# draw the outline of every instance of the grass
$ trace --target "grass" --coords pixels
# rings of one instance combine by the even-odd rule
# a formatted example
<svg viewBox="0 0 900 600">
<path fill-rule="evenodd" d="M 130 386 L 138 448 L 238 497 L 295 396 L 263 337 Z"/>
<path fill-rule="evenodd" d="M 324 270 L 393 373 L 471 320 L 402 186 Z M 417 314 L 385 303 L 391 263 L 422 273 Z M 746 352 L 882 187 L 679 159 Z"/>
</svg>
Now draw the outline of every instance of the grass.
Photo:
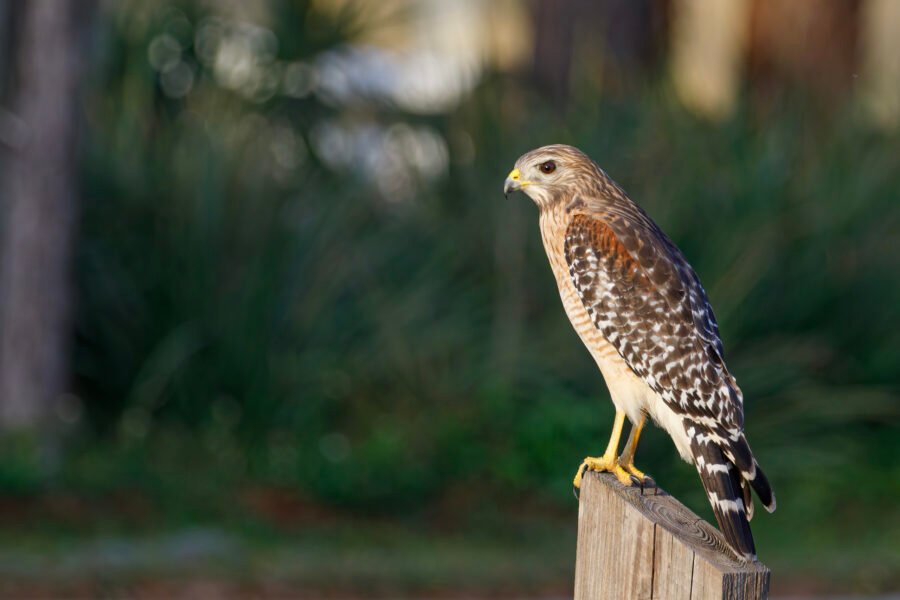
<svg viewBox="0 0 900 600">
<path fill-rule="evenodd" d="M 6 533 L 0 537 L 0 572 L 7 587 L 37 582 L 56 593 L 100 586 L 121 590 L 151 586 L 166 582 L 183 588 L 196 581 L 269 589 L 282 587 L 313 593 L 386 596 L 464 594 L 489 595 L 564 596 L 570 594 L 574 567 L 575 533 L 574 499 L 568 515 L 548 516 L 539 512 L 523 515 L 471 515 L 463 525 L 453 515 L 448 523 L 439 515 L 414 519 L 367 519 L 301 508 L 269 490 L 268 506 L 259 496 L 234 499 L 243 516 L 230 520 L 201 518 L 183 526 L 147 527 L 137 532 L 133 524 L 82 531 L 59 531 L 51 518 L 29 532 Z M 853 545 L 826 533 L 813 539 L 757 527 L 757 536 L 765 546 L 764 561 L 774 570 L 773 594 L 862 592 L 874 593 L 896 589 L 898 558 L 894 544 L 888 539 L 856 539 Z M 809 542 L 815 541 L 817 552 L 808 552 Z"/>
</svg>

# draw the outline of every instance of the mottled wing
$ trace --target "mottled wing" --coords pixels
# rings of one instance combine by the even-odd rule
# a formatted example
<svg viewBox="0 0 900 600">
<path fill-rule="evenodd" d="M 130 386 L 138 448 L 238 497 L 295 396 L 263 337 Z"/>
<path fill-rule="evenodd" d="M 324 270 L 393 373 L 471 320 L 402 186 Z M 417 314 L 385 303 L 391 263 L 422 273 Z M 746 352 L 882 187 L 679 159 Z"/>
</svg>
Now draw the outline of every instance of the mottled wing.
<svg viewBox="0 0 900 600">
<path fill-rule="evenodd" d="M 717 326 L 704 291 L 691 268 L 657 227 L 640 219 L 614 215 L 602 219 L 579 213 L 572 218 L 566 234 L 565 253 L 573 283 L 595 325 L 635 372 L 679 414 L 689 416 L 718 430 L 740 430 L 742 426 L 742 402 L 740 394 L 724 364 Z"/>
<path fill-rule="evenodd" d="M 593 323 L 631 368 L 677 414 L 681 415 L 691 446 L 693 457 L 721 529 L 736 548 L 750 557 L 755 551 L 747 520 L 751 514 L 747 484 L 753 485 L 767 509 L 775 506 L 769 485 L 754 459 L 743 433 L 743 408 L 741 392 L 725 366 L 717 324 L 700 281 L 679 250 L 636 204 L 624 203 L 598 216 L 574 214 L 566 233 L 565 254 L 572 281 Z"/>
</svg>

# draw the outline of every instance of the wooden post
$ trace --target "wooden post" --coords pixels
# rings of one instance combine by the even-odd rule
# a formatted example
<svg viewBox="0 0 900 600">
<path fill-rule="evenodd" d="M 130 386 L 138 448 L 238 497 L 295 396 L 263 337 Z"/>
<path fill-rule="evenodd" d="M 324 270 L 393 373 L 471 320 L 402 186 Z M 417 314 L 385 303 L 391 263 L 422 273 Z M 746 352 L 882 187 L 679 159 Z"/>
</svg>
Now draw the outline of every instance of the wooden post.
<svg viewBox="0 0 900 600">
<path fill-rule="evenodd" d="M 755 600 L 767 598 L 771 571 L 761 563 L 748 563 L 740 560 L 717 529 L 702 520 L 674 498 L 656 487 L 623 486 L 610 473 L 591 473 L 584 475 L 580 495 L 574 600 L 629 599 L 693 600 Z"/>
</svg>

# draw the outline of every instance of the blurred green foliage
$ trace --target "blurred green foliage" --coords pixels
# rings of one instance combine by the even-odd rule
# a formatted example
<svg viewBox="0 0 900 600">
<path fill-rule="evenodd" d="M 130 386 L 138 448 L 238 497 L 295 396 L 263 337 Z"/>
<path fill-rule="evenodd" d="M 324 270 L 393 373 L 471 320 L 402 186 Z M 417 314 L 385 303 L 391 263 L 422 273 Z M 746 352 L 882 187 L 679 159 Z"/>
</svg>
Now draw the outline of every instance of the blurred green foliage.
<svg viewBox="0 0 900 600">
<path fill-rule="evenodd" d="M 347 108 L 317 96 L 245 95 L 221 85 L 192 42 L 205 5 L 182 2 L 179 10 L 128 4 L 103 15 L 85 106 L 82 225 L 77 253 L 77 336 L 73 351 L 81 417 L 50 466 L 32 465 L 28 453 L 0 465 L 2 491 L 27 495 L 66 489 L 93 499 L 134 489 L 149 507 L 120 518 L 122 528 L 241 517 L 240 491 L 258 486 L 294 490 L 311 504 L 345 515 L 432 518 L 482 525 L 497 508 L 575 519 L 570 479 L 582 456 L 603 448 L 613 412 L 601 377 L 565 318 L 539 239 L 536 210 L 525 197 L 502 198 L 501 182 L 519 154 L 547 142 L 575 143 L 597 160 L 669 233 L 700 273 L 715 307 L 732 371 L 745 391 L 748 436 L 778 495 L 779 511 L 754 520 L 762 555 L 801 569 L 851 540 L 878 582 L 896 581 L 900 480 L 898 377 L 900 323 L 900 138 L 870 130 L 849 107 L 836 114 L 809 111 L 789 97 L 763 115 L 748 105 L 722 125 L 702 122 L 681 109 L 664 81 L 651 81 L 628 95 L 603 95 L 589 83 L 575 89 L 571 107 L 562 113 L 544 104 L 521 80 L 493 73 L 446 115 L 416 116 L 386 105 Z M 417 181 L 411 199 L 390 203 L 360 169 L 330 166 L 317 152 L 314 129 L 324 121 L 424 126 L 449 141 L 448 171 L 438 179 Z M 309 61 L 355 36 L 361 17 L 347 13 L 327 21 L 304 2 L 283 0 L 269 21 L 280 61 Z M 637 464 L 706 517 L 710 516 L 692 468 L 679 462 L 669 440 L 656 430 L 643 440 Z M 180 58 L 194 73 L 190 93 L 178 99 L 166 94 L 147 54 L 154 38 L 184 36 Z M 276 157 L 283 139 L 293 140 L 296 161 L 285 168 Z"/>
</svg>

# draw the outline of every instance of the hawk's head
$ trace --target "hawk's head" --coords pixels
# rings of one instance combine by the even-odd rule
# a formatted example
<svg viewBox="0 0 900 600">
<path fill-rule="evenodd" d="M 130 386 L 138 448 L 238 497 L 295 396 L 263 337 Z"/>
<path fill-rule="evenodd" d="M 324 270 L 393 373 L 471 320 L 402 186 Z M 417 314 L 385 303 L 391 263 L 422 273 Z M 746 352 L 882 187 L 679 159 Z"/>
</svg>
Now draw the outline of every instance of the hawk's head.
<svg viewBox="0 0 900 600">
<path fill-rule="evenodd" d="M 558 144 L 541 147 L 524 154 L 516 161 L 515 166 L 506 179 L 504 186 L 504 194 L 508 196 L 509 192 L 522 191 L 542 207 L 547 206 L 574 189 L 581 180 L 598 176 L 599 169 L 587 155 L 572 146 Z"/>
</svg>

